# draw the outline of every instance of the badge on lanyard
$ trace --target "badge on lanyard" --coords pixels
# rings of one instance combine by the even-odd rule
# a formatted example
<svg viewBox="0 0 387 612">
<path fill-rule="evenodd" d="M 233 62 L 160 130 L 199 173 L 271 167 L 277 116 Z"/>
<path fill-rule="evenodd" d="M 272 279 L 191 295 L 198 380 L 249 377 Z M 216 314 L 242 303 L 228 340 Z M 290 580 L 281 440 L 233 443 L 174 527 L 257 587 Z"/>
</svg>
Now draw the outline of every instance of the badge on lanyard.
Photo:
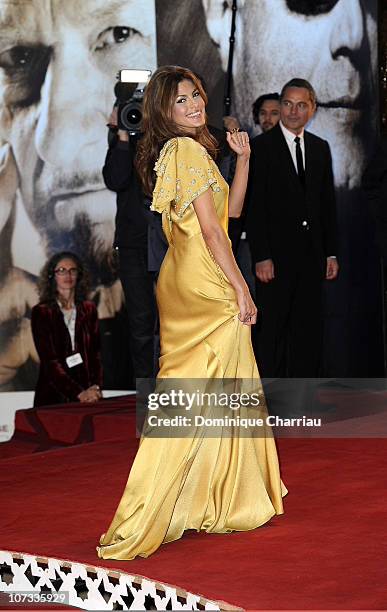
<svg viewBox="0 0 387 612">
<path fill-rule="evenodd" d="M 66 363 L 69 368 L 71 368 L 84 362 L 80 353 L 75 353 L 77 354 L 70 355 L 70 356 L 66 358 Z"/>
</svg>

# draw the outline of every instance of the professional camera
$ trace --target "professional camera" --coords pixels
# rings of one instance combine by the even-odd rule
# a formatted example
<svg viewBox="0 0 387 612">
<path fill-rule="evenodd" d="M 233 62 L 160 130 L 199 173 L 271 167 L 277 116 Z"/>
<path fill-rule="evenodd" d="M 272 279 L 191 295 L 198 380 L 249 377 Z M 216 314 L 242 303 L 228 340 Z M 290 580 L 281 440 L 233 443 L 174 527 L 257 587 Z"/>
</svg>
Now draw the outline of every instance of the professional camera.
<svg viewBox="0 0 387 612">
<path fill-rule="evenodd" d="M 142 103 L 145 87 L 151 75 L 151 70 L 137 70 L 121 69 L 117 75 L 118 81 L 115 86 L 114 91 L 116 96 L 117 114 L 117 121 L 118 129 L 125 130 L 131 135 L 135 135 L 139 133 L 141 129 L 142 111 Z"/>
</svg>

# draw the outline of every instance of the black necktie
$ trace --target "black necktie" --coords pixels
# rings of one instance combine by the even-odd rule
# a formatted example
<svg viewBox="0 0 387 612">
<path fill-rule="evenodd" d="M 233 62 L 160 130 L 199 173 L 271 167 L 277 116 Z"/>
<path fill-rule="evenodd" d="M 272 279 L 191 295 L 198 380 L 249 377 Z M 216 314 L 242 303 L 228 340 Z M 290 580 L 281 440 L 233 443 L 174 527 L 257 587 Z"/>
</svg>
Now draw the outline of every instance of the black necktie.
<svg viewBox="0 0 387 612">
<path fill-rule="evenodd" d="M 302 152 L 300 144 L 300 139 L 297 135 L 294 140 L 296 144 L 296 152 L 297 170 L 298 176 L 302 185 L 304 186 L 305 184 L 305 172 L 304 168 Z"/>
</svg>

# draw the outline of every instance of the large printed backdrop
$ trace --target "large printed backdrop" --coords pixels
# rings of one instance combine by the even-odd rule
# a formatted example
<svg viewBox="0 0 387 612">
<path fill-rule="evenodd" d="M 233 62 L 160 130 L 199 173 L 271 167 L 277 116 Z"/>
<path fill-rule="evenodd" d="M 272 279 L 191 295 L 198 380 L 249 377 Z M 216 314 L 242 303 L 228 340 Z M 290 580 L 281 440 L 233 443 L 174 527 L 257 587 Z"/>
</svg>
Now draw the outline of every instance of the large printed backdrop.
<svg viewBox="0 0 387 612">
<path fill-rule="evenodd" d="M 29 313 L 37 298 L 35 279 L 48 254 L 64 248 L 76 251 L 91 267 L 101 323 L 106 387 L 130 387 L 130 369 L 121 292 L 110 266 L 114 227 L 115 195 L 104 188 L 101 172 L 107 145 L 105 126 L 114 101 L 113 86 L 118 68 L 155 68 L 157 64 L 177 63 L 189 66 L 202 76 L 209 94 L 209 118 L 214 123 L 221 124 L 224 85 L 232 11 L 222 0 L 143 1 L 129 0 L 65 0 L 0 0 L 0 140 L 0 233 L 1 247 L 0 278 L 0 389 L 33 389 L 38 364 L 30 330 Z M 325 376 L 380 375 L 381 347 L 378 259 L 373 246 L 372 227 L 360 186 L 362 171 L 375 144 L 377 115 L 377 0 L 315 0 L 245 0 L 238 3 L 234 65 L 233 113 L 253 132 L 251 104 L 258 95 L 279 89 L 289 78 L 297 76 L 309 79 L 317 90 L 320 107 L 309 129 L 330 141 L 337 188 L 340 235 L 340 279 L 326 291 Z"/>
</svg>

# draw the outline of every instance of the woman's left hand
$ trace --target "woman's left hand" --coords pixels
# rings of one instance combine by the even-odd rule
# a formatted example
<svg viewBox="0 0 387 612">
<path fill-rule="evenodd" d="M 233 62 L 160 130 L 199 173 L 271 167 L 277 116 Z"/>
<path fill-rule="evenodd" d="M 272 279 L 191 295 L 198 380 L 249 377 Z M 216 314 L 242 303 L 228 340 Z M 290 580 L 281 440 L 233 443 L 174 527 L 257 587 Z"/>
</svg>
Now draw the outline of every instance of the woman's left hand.
<svg viewBox="0 0 387 612">
<path fill-rule="evenodd" d="M 256 324 L 257 318 L 257 308 L 254 302 L 251 297 L 250 292 L 247 286 L 236 292 L 238 304 L 240 311 L 238 317 L 241 322 L 245 325 L 249 325 L 250 326 Z"/>
<path fill-rule="evenodd" d="M 249 137 L 246 131 L 235 131 L 230 132 L 226 132 L 227 141 L 230 147 L 238 156 L 242 156 L 248 159 L 250 155 L 250 150 Z"/>
</svg>

